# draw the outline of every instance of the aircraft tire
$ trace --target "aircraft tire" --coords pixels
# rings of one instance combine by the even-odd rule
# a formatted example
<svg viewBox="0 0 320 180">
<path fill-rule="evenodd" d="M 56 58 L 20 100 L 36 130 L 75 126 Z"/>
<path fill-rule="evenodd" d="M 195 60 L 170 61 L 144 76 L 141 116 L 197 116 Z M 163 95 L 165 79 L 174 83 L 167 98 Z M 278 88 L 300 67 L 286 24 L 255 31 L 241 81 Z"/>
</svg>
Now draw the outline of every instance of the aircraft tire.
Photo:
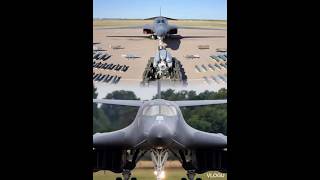
<svg viewBox="0 0 320 180">
<path fill-rule="evenodd" d="M 120 177 L 116 177 L 116 180 L 122 180 L 122 178 Z"/>
<path fill-rule="evenodd" d="M 131 180 L 137 180 L 137 178 L 136 177 L 132 177 Z"/>
<path fill-rule="evenodd" d="M 200 178 L 196 178 L 196 180 L 203 180 Z"/>
<path fill-rule="evenodd" d="M 187 180 L 187 178 L 181 178 L 181 180 Z"/>
</svg>

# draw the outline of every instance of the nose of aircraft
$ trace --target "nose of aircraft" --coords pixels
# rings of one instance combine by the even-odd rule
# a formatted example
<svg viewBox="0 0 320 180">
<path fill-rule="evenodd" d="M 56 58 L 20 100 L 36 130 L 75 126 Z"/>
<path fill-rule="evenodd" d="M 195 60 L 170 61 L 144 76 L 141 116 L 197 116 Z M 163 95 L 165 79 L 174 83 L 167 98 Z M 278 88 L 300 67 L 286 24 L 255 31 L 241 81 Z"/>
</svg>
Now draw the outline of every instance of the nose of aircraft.
<svg viewBox="0 0 320 180">
<path fill-rule="evenodd" d="M 150 144 L 150 145 L 155 146 L 165 146 L 171 142 L 171 138 L 172 134 L 168 127 L 162 124 L 156 124 L 158 125 L 153 125 L 153 126 L 150 130 L 150 132 L 148 136 L 148 140 Z"/>
<path fill-rule="evenodd" d="M 161 25 L 159 25 L 156 30 L 156 35 L 160 37 L 161 37 L 165 36 L 167 31 L 165 26 Z"/>
</svg>

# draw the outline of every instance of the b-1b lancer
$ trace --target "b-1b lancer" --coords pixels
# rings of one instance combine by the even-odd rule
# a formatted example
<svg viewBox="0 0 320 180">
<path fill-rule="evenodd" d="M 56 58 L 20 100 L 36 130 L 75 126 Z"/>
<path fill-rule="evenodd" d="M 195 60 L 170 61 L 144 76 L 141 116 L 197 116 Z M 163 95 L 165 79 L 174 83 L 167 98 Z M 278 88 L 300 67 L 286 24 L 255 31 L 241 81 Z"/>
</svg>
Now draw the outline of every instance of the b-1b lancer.
<svg viewBox="0 0 320 180">
<path fill-rule="evenodd" d="M 190 27 L 171 25 L 168 22 L 168 20 L 178 20 L 176 19 L 170 18 L 162 16 L 161 15 L 161 9 L 160 12 L 160 16 L 153 17 L 145 19 L 146 20 L 154 20 L 153 24 L 147 24 L 143 26 L 136 26 L 120 27 L 100 28 L 101 29 L 137 29 L 141 28 L 144 34 L 151 34 L 151 38 L 154 39 L 158 39 L 162 41 L 163 39 L 168 38 L 182 39 L 183 38 L 222 38 L 225 36 L 182 36 L 178 35 L 174 36 L 174 34 L 178 34 L 178 29 L 189 29 L 210 30 L 225 30 L 227 29 L 212 28 L 208 28 Z M 146 38 L 150 38 L 150 36 L 133 36 L 127 35 L 129 36 L 106 36 L 109 37 L 131 37 Z"/>
<path fill-rule="evenodd" d="M 194 180 L 196 173 L 202 173 L 213 170 L 223 172 L 227 172 L 227 136 L 220 133 L 209 133 L 197 130 L 188 125 L 184 119 L 181 112 L 180 107 L 209 105 L 216 104 L 225 104 L 228 100 L 201 100 L 179 101 L 170 101 L 162 99 L 158 99 L 145 101 L 133 100 L 94 99 L 93 102 L 114 105 L 133 106 L 140 107 L 134 121 L 127 127 L 118 131 L 103 133 L 97 133 L 93 135 L 93 145 L 94 157 L 93 171 L 105 170 L 109 170 L 115 173 L 122 173 L 123 180 L 129 180 L 131 175 L 130 171 L 135 168 L 137 163 L 145 153 L 150 152 L 152 160 L 154 164 L 156 179 L 160 180 L 164 178 L 164 165 L 168 157 L 169 150 L 181 162 L 182 166 L 187 172 L 187 176 L 189 180 Z M 122 178 L 118 177 L 117 180 Z"/>
</svg>

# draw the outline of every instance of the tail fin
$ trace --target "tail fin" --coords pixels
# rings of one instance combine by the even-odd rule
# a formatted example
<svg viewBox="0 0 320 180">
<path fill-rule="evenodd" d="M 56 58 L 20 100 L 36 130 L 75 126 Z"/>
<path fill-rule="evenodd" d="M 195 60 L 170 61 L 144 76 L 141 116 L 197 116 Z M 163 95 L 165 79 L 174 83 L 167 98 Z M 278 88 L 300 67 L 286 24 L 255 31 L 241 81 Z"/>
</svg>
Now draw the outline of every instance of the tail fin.
<svg viewBox="0 0 320 180">
<path fill-rule="evenodd" d="M 150 17 L 151 18 L 146 18 L 143 20 L 153 20 L 157 18 L 161 18 L 159 17 L 166 18 L 168 20 L 179 20 L 177 19 L 171 18 L 163 16 L 162 17 L 161 11 L 161 5 L 160 8 L 160 16 Z"/>
</svg>

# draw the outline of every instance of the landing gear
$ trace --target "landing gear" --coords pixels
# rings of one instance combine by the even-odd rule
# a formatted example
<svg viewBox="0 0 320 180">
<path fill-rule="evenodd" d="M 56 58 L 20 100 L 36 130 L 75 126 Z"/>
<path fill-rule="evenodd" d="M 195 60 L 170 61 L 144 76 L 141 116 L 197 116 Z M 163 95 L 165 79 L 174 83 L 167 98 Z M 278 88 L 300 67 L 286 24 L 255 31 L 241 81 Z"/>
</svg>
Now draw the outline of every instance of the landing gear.
<svg viewBox="0 0 320 180">
<path fill-rule="evenodd" d="M 194 180 L 195 174 L 196 176 L 195 170 L 188 170 L 187 172 L 187 176 L 189 180 Z"/>
<path fill-rule="evenodd" d="M 161 180 L 165 177 L 164 170 L 164 165 L 167 160 L 168 156 L 168 150 L 166 149 L 152 149 L 151 152 L 151 157 L 154 164 L 155 169 L 155 173 L 157 180 Z"/>
<path fill-rule="evenodd" d="M 165 47 L 165 43 L 164 45 L 163 39 L 159 39 L 159 46 L 158 44 L 159 49 L 164 49 Z"/>
<path fill-rule="evenodd" d="M 123 176 L 123 180 L 129 180 L 131 175 L 131 174 L 130 170 L 123 170 L 122 174 Z"/>
</svg>

